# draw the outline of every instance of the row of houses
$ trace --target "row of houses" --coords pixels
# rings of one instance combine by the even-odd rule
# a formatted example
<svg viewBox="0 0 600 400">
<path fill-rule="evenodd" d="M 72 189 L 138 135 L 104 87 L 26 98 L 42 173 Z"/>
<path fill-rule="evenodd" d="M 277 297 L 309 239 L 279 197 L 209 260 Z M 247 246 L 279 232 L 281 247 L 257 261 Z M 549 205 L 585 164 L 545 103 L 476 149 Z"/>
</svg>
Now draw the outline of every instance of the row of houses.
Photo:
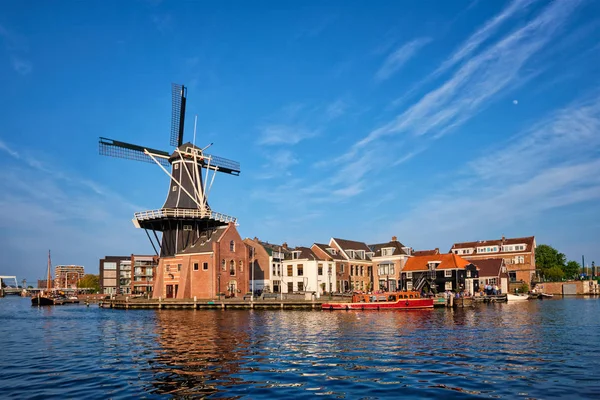
<svg viewBox="0 0 600 400">
<path fill-rule="evenodd" d="M 144 282 L 147 289 L 152 286 L 152 296 L 166 298 L 193 298 L 240 297 L 251 291 L 273 293 L 313 293 L 318 297 L 325 293 L 342 293 L 354 291 L 371 291 L 422 290 L 443 291 L 447 290 L 475 292 L 479 290 L 479 286 L 487 284 L 496 285 L 507 291 L 510 283 L 531 282 L 535 272 L 535 237 L 491 240 L 454 244 L 448 253 L 441 253 L 439 249 L 415 251 L 402 243 L 394 235 L 389 242 L 372 244 L 340 238 L 332 238 L 326 243 L 314 243 L 309 247 L 289 247 L 287 243 L 273 244 L 254 238 L 241 239 L 234 223 L 202 232 L 201 240 L 175 256 L 164 259 L 159 265 L 154 258 L 152 277 L 146 276 Z M 115 282 L 123 269 L 114 270 L 110 256 L 100 261 L 101 284 L 105 293 L 125 292 L 118 287 L 105 284 Z M 130 293 L 137 293 L 134 285 L 129 283 Z M 106 270 L 107 261 L 113 270 Z M 133 258 L 141 256 L 131 256 L 130 264 L 135 262 Z"/>
</svg>

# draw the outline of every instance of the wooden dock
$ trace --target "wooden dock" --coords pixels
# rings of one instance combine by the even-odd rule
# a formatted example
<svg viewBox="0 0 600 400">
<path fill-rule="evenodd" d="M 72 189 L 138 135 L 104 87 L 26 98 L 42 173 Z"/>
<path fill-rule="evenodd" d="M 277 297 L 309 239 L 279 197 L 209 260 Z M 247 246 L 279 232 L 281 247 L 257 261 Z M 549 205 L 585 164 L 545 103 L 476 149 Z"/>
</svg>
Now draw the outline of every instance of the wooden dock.
<svg viewBox="0 0 600 400">
<path fill-rule="evenodd" d="M 172 299 L 112 299 L 99 302 L 99 306 L 103 308 L 124 309 L 190 309 L 194 310 L 227 309 L 267 309 L 274 310 L 278 309 L 287 310 L 320 310 L 323 301 L 317 300 L 313 301 L 307 300 L 286 300 L 274 299 L 249 301 L 251 300 L 233 299 L 216 300 Z"/>
</svg>

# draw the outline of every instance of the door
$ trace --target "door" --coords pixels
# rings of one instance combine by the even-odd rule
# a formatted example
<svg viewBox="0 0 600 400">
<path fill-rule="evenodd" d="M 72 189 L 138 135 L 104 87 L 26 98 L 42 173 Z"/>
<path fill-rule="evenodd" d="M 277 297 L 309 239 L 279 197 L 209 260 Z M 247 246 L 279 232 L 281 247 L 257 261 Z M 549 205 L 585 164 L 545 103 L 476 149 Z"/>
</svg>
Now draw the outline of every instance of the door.
<svg viewBox="0 0 600 400">
<path fill-rule="evenodd" d="M 173 286 L 174 285 L 166 285 L 166 298 L 173 298 L 174 293 Z"/>
<path fill-rule="evenodd" d="M 474 285 L 473 278 L 467 278 L 465 281 L 465 288 L 466 292 L 472 295 L 474 292 Z"/>
</svg>

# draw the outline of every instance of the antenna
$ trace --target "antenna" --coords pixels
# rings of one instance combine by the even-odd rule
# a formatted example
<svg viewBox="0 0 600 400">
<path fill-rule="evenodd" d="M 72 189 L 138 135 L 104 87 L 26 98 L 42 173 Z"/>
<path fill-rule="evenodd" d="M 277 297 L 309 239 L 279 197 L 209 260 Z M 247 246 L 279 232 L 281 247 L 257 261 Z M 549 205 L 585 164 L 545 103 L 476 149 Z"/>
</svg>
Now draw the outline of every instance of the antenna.
<svg viewBox="0 0 600 400">
<path fill-rule="evenodd" d="M 195 146 L 196 133 L 197 121 L 197 117 L 199 116 L 195 115 L 194 128 L 193 139 L 193 143 L 191 143 Z"/>
</svg>

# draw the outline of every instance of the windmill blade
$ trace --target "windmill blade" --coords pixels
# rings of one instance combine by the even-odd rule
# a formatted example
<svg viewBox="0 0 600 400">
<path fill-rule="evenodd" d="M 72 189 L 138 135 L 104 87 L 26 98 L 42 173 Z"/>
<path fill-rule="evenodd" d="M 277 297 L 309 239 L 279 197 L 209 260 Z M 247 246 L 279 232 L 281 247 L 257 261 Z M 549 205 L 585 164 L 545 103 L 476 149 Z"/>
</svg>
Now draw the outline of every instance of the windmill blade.
<svg viewBox="0 0 600 400">
<path fill-rule="evenodd" d="M 183 144 L 183 134 L 184 130 L 185 114 L 187 90 L 184 85 L 172 84 L 172 118 L 171 125 L 170 144 L 173 146 L 178 147 Z"/>
<path fill-rule="evenodd" d="M 124 142 L 116 141 L 111 139 L 100 137 L 99 142 L 99 153 L 102 155 L 138 161 L 148 162 L 154 164 L 155 162 L 150 156 L 145 153 L 145 151 L 152 153 L 163 166 L 167 167 L 171 166 L 168 161 L 169 153 L 162 151 L 153 149 Z"/>
<path fill-rule="evenodd" d="M 208 154 L 204 154 L 204 158 L 210 158 L 210 169 L 216 169 L 220 172 L 226 173 L 234 175 L 239 176 L 240 172 L 240 166 L 239 162 L 227 159 L 222 157 L 214 156 Z M 208 162 L 204 161 L 203 167 L 207 167 Z"/>
</svg>

